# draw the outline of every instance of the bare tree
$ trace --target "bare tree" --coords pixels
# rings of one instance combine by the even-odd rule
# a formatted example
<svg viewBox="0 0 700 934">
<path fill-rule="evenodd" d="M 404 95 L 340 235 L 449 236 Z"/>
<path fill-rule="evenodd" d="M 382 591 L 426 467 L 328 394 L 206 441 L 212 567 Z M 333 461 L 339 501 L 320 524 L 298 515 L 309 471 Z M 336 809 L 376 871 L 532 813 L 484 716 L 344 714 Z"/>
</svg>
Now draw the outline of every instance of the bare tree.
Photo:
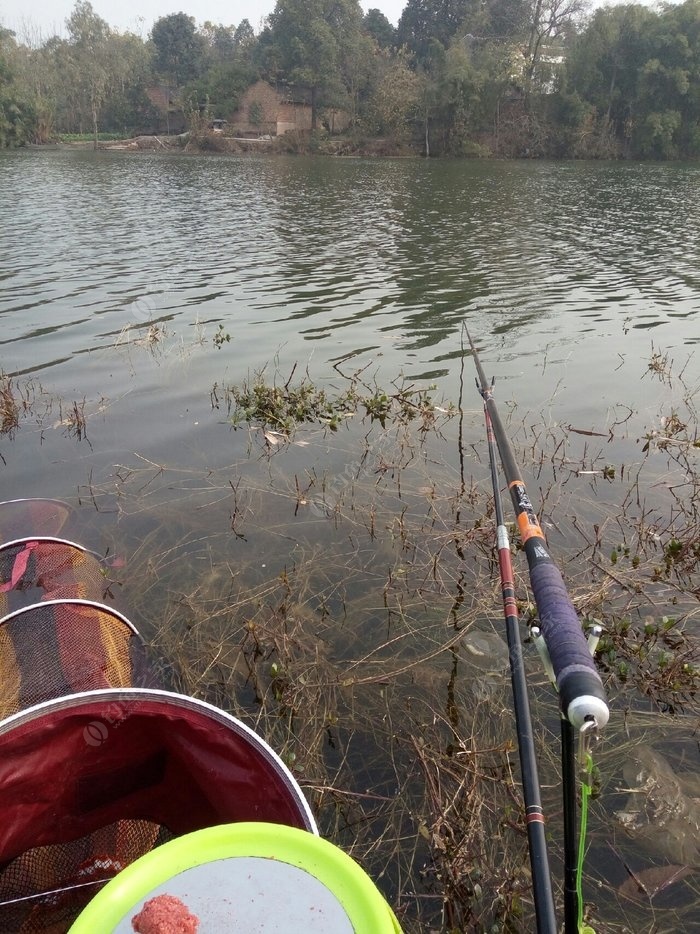
<svg viewBox="0 0 700 934">
<path fill-rule="evenodd" d="M 549 40 L 554 39 L 566 32 L 576 25 L 586 13 L 590 5 L 589 0 L 534 0 L 531 19 L 526 56 L 526 74 L 528 85 L 531 83 L 541 57 L 543 45 Z"/>
</svg>

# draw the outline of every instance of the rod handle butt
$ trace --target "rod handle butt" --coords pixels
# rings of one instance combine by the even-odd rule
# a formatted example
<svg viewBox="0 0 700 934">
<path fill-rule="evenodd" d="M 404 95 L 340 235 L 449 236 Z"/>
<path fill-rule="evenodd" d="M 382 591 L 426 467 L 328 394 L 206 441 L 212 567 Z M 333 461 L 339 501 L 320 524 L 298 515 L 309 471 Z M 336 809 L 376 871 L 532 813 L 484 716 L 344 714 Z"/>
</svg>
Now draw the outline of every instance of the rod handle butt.
<svg viewBox="0 0 700 934">
<path fill-rule="evenodd" d="M 592 695 L 578 695 L 568 705 L 564 713 L 574 729 L 580 730 L 588 720 L 593 719 L 598 728 L 603 728 L 609 720 L 609 709 L 605 701 L 599 697 Z"/>
</svg>

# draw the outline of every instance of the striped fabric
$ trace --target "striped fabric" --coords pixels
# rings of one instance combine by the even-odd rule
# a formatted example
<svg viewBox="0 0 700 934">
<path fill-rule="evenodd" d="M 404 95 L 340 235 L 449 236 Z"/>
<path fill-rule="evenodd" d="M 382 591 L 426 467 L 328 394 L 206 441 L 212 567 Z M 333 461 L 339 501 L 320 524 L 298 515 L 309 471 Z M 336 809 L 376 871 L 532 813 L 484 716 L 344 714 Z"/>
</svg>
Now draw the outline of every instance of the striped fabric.
<svg viewBox="0 0 700 934">
<path fill-rule="evenodd" d="M 140 638 L 121 618 L 107 607 L 99 604 L 63 600 L 35 604 L 0 620 L 0 720 L 43 701 L 83 691 L 113 687 L 142 686 L 153 681 L 148 678 L 144 652 Z"/>
<path fill-rule="evenodd" d="M 97 557 L 74 543 L 54 538 L 25 538 L 0 546 L 0 618 L 15 610 L 41 600 L 64 599 L 82 599 L 102 602 L 106 597 L 109 587 L 106 569 Z"/>
</svg>

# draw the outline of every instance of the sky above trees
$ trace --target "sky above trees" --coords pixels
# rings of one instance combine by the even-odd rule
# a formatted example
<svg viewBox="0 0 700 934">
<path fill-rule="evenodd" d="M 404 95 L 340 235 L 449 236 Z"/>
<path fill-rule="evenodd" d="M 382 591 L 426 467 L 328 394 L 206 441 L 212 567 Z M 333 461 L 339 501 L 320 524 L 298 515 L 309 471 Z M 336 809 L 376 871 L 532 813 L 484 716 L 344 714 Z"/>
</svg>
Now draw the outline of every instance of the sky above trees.
<svg viewBox="0 0 700 934">
<path fill-rule="evenodd" d="M 246 17 L 255 31 L 259 31 L 261 19 L 273 11 L 276 0 L 178 0 L 113 0 L 94 0 L 93 5 L 95 12 L 115 28 L 121 31 L 129 30 L 146 36 L 155 20 L 174 12 L 184 12 L 194 17 L 198 23 L 209 21 L 226 25 L 237 25 Z M 24 22 L 38 28 L 43 36 L 55 33 L 65 34 L 65 20 L 69 17 L 75 0 L 0 0 L 0 23 L 17 32 L 20 39 Z M 405 0 L 360 0 L 365 13 L 370 8 L 379 8 L 395 26 L 405 5 Z"/>
<path fill-rule="evenodd" d="M 237 25 L 246 17 L 257 34 L 260 29 L 261 20 L 273 11 L 276 0 L 179 0 L 116 0 L 93 0 L 94 11 L 118 31 L 131 31 L 145 38 L 156 19 L 179 11 L 195 17 L 198 24 L 208 21 L 225 25 Z M 0 0 L 0 23 L 16 32 L 20 40 L 44 39 L 53 34 L 66 35 L 65 21 L 70 15 L 75 0 Z M 396 26 L 406 4 L 406 0 L 360 0 L 364 12 L 372 8 L 378 9 Z M 615 5 L 626 0 L 592 0 L 591 6 Z M 652 6 L 655 0 L 634 0 Z M 39 33 L 37 37 L 32 37 L 32 31 Z"/>
</svg>

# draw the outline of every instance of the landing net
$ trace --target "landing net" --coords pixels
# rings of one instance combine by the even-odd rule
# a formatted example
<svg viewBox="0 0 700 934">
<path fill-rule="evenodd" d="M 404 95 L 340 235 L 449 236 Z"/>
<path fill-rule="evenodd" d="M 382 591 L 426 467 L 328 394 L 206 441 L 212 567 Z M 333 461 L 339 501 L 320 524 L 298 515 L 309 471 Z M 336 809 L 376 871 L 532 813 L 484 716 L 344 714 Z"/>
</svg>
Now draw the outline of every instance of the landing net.
<svg viewBox="0 0 700 934">
<path fill-rule="evenodd" d="M 317 832 L 313 817 L 293 776 L 266 743 L 237 719 L 203 702 L 162 690 L 153 673 L 143 641 L 130 621 L 111 605 L 110 570 L 103 560 L 71 540 L 56 537 L 70 520 L 70 507 L 52 500 L 0 502 L 0 535 L 10 535 L 0 547 L 0 830 L 0 931 L 63 933 L 100 886 L 133 861 L 172 837 L 219 824 L 240 821 L 269 821 Z"/>
</svg>

